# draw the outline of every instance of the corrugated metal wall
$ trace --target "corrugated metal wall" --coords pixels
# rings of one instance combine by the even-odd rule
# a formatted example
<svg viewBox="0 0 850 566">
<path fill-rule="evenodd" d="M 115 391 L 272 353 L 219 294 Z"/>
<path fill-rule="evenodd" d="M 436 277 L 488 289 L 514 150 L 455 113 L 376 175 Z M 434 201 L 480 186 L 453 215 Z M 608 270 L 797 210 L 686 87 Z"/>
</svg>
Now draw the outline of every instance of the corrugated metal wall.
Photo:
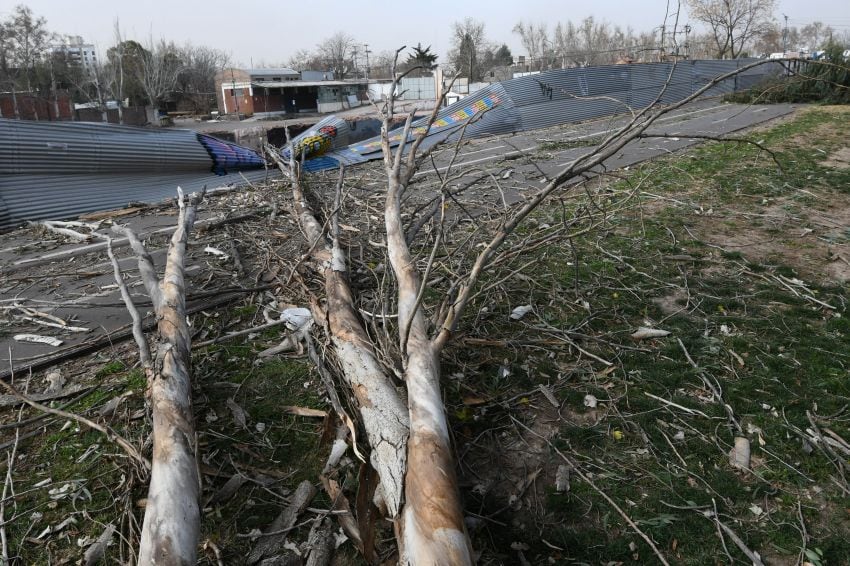
<svg viewBox="0 0 850 566">
<path fill-rule="evenodd" d="M 206 185 L 210 188 L 244 182 L 239 173 L 221 176 L 213 173 L 229 166 L 232 170 L 261 168 L 263 162 L 254 152 L 224 141 L 206 149 L 195 132 L 188 130 L 149 129 L 95 123 L 43 122 L 0 120 L 0 230 L 7 230 L 27 220 L 67 218 L 82 213 L 120 207 L 132 201 L 155 202 L 175 195 L 178 184 L 188 191 L 196 190 Z M 247 171 L 249 178 L 262 178 L 264 171 Z"/>
<path fill-rule="evenodd" d="M 241 175 L 213 176 L 213 154 L 200 143 L 194 131 L 150 129 L 101 124 L 0 120 L 0 231 L 27 220 L 62 218 L 86 212 L 123 206 L 132 201 L 152 202 L 174 195 L 178 184 L 189 192 L 206 184 L 211 187 L 243 182 Z M 422 148 L 461 135 L 472 138 L 543 128 L 641 109 L 658 100 L 666 105 L 684 99 L 716 77 L 742 67 L 753 60 L 729 60 L 590 67 L 550 71 L 490 85 L 471 94 L 441 111 Z M 339 161 L 350 165 L 381 157 L 378 137 L 342 148 L 332 145 L 328 154 L 307 163 L 308 171 L 335 167 Z M 774 63 L 754 68 L 712 87 L 705 95 L 717 95 L 747 88 L 770 74 L 781 73 L 781 65 Z M 240 168 L 258 167 L 262 163 L 234 145 L 231 151 L 222 145 L 217 165 Z M 249 179 L 261 178 L 265 172 L 248 172 Z M 415 79 L 433 85 L 433 78 Z M 414 127 L 424 127 L 424 119 L 414 123 Z"/>
<path fill-rule="evenodd" d="M 532 130 L 623 113 L 644 108 L 654 103 L 671 104 L 685 99 L 716 78 L 752 63 L 756 59 L 741 59 L 602 66 L 548 71 L 493 84 L 475 92 L 442 110 L 422 148 L 459 134 L 466 121 L 470 123 L 463 135 L 469 139 L 490 135 Z M 306 170 L 319 170 L 336 166 L 337 162 L 352 164 L 380 158 L 379 137 L 330 152 L 313 163 L 307 163 Z M 703 95 L 713 96 L 747 88 L 767 77 L 782 72 L 781 64 L 768 62 L 715 85 Z M 482 101 L 491 101 L 485 112 L 474 110 Z M 465 115 L 462 119 L 452 119 L 448 125 L 440 126 L 441 120 Z M 425 124 L 424 119 L 414 123 L 414 128 Z"/>
</svg>

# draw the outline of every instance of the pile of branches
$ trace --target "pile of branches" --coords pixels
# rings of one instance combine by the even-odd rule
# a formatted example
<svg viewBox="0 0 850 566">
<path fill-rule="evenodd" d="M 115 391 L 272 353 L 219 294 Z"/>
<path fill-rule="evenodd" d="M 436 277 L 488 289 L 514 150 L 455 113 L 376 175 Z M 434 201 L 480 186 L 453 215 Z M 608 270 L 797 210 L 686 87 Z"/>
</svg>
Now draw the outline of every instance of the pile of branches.
<svg viewBox="0 0 850 566">
<path fill-rule="evenodd" d="M 308 191 L 295 156 L 285 164 L 274 147 L 269 152 L 290 181 L 294 213 L 304 238 L 305 254 L 296 260 L 287 282 L 297 274 L 301 281 L 313 280 L 309 309 L 301 309 L 293 329 L 321 374 L 338 420 L 337 438 L 322 479 L 338 513 L 334 515 L 368 561 L 374 561 L 373 545 L 375 515 L 392 521 L 401 564 L 473 564 L 476 558 L 465 525 L 448 422 L 440 386 L 440 360 L 445 349 L 456 337 L 469 306 L 494 283 L 487 278 L 508 265 L 512 272 L 522 271 L 523 254 L 556 239 L 568 239 L 598 226 L 605 217 L 577 206 L 562 214 L 562 225 L 526 232 L 519 228 L 545 203 L 570 197 L 585 178 L 603 171 L 603 164 L 631 142 L 647 135 L 647 129 L 663 116 L 687 104 L 721 82 L 762 63 L 756 63 L 712 80 L 689 98 L 660 109 L 666 86 L 646 109 L 633 112 L 630 119 L 529 194 L 523 202 L 472 228 L 474 237 L 449 232 L 453 224 L 448 205 L 477 180 L 499 189 L 494 175 L 452 170 L 467 126 L 453 132 L 456 142 L 448 168 L 433 168 L 439 181 L 429 201 L 412 216 L 404 208 L 416 175 L 439 146 L 421 149 L 441 107 L 437 104 L 422 128 L 414 128 L 409 114 L 396 146 L 391 141 L 395 99 L 391 95 L 382 108 L 383 206 L 366 240 L 383 250 L 385 261 L 381 277 L 390 282 L 380 286 L 371 311 L 363 313 L 349 266 L 352 262 L 340 235 L 345 226 L 340 217 L 347 196 L 345 170 L 341 169 L 333 192 Z M 119 226 L 114 229 L 129 238 L 157 318 L 157 335 L 152 341 L 143 335 L 141 321 L 113 257 L 115 277 L 134 322 L 134 334 L 147 380 L 153 427 L 153 452 L 150 462 L 135 454 L 151 472 L 139 553 L 140 564 L 193 564 L 196 559 L 200 520 L 196 437 L 191 396 L 191 338 L 186 322 L 184 256 L 200 196 L 185 202 L 181 195 L 177 230 L 171 238 L 164 278 L 158 278 L 149 252 L 132 232 Z M 350 448 L 367 462 L 375 479 L 361 482 L 369 492 L 357 493 L 358 509 L 371 516 L 352 519 L 341 487 L 332 480 L 340 455 Z M 313 344 L 306 319 L 311 318 L 327 348 L 325 352 Z M 351 404 L 343 405 L 335 390 L 350 391 Z M 665 564 L 652 540 L 642 537 Z M 402 73 L 388 91 L 393 94 Z"/>
<path fill-rule="evenodd" d="M 748 90 L 728 95 L 727 101 L 743 103 L 803 103 L 846 104 L 850 103 L 850 62 L 844 56 L 844 46 L 832 42 L 826 49 L 823 59 L 816 61 L 783 61 L 786 76 L 764 82 Z"/>
</svg>

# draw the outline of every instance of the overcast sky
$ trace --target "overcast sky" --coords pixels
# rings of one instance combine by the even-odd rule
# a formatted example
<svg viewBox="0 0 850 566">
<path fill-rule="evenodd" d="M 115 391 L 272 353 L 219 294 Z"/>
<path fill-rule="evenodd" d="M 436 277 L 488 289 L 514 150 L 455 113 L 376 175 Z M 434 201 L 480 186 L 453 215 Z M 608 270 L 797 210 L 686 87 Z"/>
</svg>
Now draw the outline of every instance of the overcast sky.
<svg viewBox="0 0 850 566">
<path fill-rule="evenodd" d="M 149 36 L 219 48 L 230 54 L 234 62 L 245 66 L 285 62 L 297 49 L 311 49 L 320 41 L 337 31 L 345 31 L 361 43 L 367 43 L 373 53 L 417 44 L 430 45 L 442 62 L 451 45 L 451 24 L 471 16 L 485 23 L 488 38 L 494 42 L 507 44 L 515 55 L 524 53 L 517 35 L 510 31 L 519 20 L 546 22 L 551 30 L 558 21 L 579 21 L 590 15 L 637 31 L 650 30 L 663 24 L 668 0 L 599 0 L 595 2 L 562 0 L 492 0 L 488 2 L 461 0 L 367 0 L 359 2 L 348 0 L 278 1 L 154 0 L 108 2 L 103 0 L 25 0 L 33 12 L 46 18 L 49 30 L 63 34 L 78 35 L 103 50 L 113 44 L 113 23 L 118 19 L 126 37 L 145 43 Z M 841 31 L 850 30 L 850 0 L 779 0 L 776 19 L 787 13 L 791 25 L 801 26 L 819 19 Z M 0 17 L 7 17 L 16 0 L 1 0 Z M 680 24 L 687 23 L 687 14 L 683 12 Z"/>
</svg>

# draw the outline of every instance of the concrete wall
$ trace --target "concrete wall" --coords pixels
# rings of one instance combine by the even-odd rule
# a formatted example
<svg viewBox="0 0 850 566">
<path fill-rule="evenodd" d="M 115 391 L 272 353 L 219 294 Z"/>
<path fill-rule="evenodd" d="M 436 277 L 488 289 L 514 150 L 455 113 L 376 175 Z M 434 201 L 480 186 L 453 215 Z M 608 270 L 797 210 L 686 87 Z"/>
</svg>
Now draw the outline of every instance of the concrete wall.
<svg viewBox="0 0 850 566">
<path fill-rule="evenodd" d="M 385 100 L 389 95 L 391 86 L 392 86 L 390 82 L 384 82 L 382 83 L 369 83 L 368 88 L 368 95 L 372 100 L 377 101 Z"/>
<path fill-rule="evenodd" d="M 318 102 L 318 113 L 331 113 L 346 109 L 347 107 L 341 102 Z"/>
</svg>

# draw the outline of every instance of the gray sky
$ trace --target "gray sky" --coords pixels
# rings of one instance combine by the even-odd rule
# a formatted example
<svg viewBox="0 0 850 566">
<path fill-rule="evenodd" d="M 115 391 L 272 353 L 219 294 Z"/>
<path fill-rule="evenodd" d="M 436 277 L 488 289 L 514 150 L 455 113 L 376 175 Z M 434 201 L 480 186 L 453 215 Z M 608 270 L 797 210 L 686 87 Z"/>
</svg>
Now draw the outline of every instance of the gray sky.
<svg viewBox="0 0 850 566">
<path fill-rule="evenodd" d="M 469 17 L 485 22 L 487 36 L 492 42 L 506 43 L 514 54 L 523 54 L 518 36 L 510 31 L 519 20 L 547 23 L 551 30 L 558 21 L 579 21 L 590 15 L 636 31 L 649 30 L 663 24 L 667 0 L 599 0 L 595 2 L 560 0 L 492 0 L 488 2 L 460 0 L 430 0 L 424 3 L 405 0 L 367 0 L 363 2 L 334 0 L 290 1 L 244 0 L 240 2 L 189 0 L 146 0 L 130 2 L 107 2 L 103 0 L 24 0 L 35 13 L 46 18 L 50 31 L 80 36 L 104 50 L 113 44 L 113 23 L 118 19 L 126 37 L 145 43 L 149 36 L 219 48 L 229 53 L 236 64 L 282 63 L 299 48 L 313 48 L 319 41 L 337 31 L 347 32 L 375 53 L 417 43 L 431 45 L 442 61 L 450 46 L 452 22 Z M 777 20 L 783 13 L 789 15 L 790 25 L 801 26 L 819 19 L 840 31 L 850 30 L 850 3 L 846 0 L 779 0 Z M 16 2 L 12 0 L 1 0 L 0 17 L 5 17 Z M 680 24 L 688 23 L 687 15 L 683 14 Z"/>
</svg>

